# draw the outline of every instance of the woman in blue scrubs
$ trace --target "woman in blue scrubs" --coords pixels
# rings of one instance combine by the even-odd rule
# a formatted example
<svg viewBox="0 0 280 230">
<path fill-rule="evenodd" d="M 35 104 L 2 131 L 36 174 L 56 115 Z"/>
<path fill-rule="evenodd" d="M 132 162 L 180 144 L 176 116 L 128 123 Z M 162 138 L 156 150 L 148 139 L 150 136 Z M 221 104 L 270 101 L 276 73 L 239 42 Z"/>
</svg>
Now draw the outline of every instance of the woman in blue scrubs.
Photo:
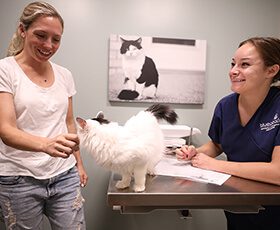
<svg viewBox="0 0 280 230">
<path fill-rule="evenodd" d="M 255 37 L 241 42 L 232 59 L 231 68 L 229 74 L 233 93 L 221 99 L 216 106 L 208 134 L 211 140 L 197 149 L 192 146 L 185 146 L 177 150 L 177 158 L 182 159 L 191 160 L 192 165 L 196 167 L 221 172 L 248 179 L 280 185 L 280 89 L 274 86 L 280 77 L 280 39 L 269 37 Z M 229 230 L 238 229 L 238 230 L 245 229 L 280 229 L 280 206 L 266 206 L 265 210 L 261 210 L 258 214 L 236 214 L 225 212 Z M 215 157 L 224 152 L 227 157 L 227 161 L 215 159 Z"/>
</svg>

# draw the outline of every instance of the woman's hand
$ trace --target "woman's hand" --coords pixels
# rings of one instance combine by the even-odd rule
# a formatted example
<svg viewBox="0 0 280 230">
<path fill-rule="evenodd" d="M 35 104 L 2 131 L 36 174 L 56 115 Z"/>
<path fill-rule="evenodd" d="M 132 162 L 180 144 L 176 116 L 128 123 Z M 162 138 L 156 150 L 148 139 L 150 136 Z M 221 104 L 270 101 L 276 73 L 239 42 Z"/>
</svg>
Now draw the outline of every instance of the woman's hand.
<svg viewBox="0 0 280 230">
<path fill-rule="evenodd" d="M 80 185 L 81 187 L 85 187 L 86 186 L 88 181 L 88 177 L 86 172 L 82 164 L 81 163 L 77 163 L 78 175 L 79 173 L 80 181 Z"/>
<path fill-rule="evenodd" d="M 192 167 L 193 166 L 199 168 L 210 170 L 215 170 L 215 164 L 217 161 L 217 159 L 211 157 L 203 153 L 197 153 L 191 160 Z"/>
<path fill-rule="evenodd" d="M 68 133 L 66 134 L 62 134 L 56 137 L 51 139 L 47 142 L 43 148 L 43 151 L 53 157 L 58 157 L 67 158 L 72 154 L 79 149 L 79 139 L 77 134 Z"/>
<path fill-rule="evenodd" d="M 177 149 L 175 150 L 177 159 L 180 160 L 191 160 L 197 153 L 197 152 L 196 148 L 192 145 L 188 146 L 189 145 L 185 145 L 183 146 L 179 149 Z"/>
</svg>

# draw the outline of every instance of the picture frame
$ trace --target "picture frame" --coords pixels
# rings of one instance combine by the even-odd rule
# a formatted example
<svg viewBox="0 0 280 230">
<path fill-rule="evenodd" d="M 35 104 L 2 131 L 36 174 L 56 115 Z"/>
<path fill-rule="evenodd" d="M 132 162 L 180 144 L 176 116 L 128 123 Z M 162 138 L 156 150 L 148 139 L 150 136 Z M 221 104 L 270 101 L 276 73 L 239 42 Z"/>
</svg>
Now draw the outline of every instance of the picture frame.
<svg viewBox="0 0 280 230">
<path fill-rule="evenodd" d="M 189 104 L 204 104 L 204 95 L 206 64 L 206 40 L 156 37 L 152 37 L 135 35 L 125 35 L 111 34 L 109 42 L 109 74 L 108 97 L 110 102 L 141 102 L 164 103 Z M 149 58 L 155 64 L 155 69 L 149 65 L 149 70 L 143 68 L 143 56 Z M 157 71 L 158 75 L 157 87 L 152 81 L 156 82 L 156 74 L 151 74 L 142 81 L 136 82 L 143 78 L 145 69 L 149 73 Z M 121 49 L 131 52 L 129 55 L 121 51 Z M 145 87 L 146 81 L 151 81 L 149 86 Z M 132 45 L 133 41 L 138 47 L 140 42 L 140 47 L 137 48 Z M 130 43 L 127 47 L 121 47 L 126 45 L 123 42 Z M 134 52 L 138 54 L 131 54 Z"/>
</svg>

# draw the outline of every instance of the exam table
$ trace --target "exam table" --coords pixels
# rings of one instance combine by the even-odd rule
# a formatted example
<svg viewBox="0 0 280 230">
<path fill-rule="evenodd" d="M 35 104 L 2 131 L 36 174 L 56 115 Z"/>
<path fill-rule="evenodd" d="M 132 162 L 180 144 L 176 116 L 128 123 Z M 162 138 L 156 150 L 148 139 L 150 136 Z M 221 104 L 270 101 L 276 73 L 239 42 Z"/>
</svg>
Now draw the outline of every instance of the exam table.
<svg viewBox="0 0 280 230">
<path fill-rule="evenodd" d="M 107 194 L 107 199 L 108 205 L 124 214 L 129 213 L 147 213 L 159 209 L 169 209 L 187 211 L 190 209 L 223 209 L 231 212 L 240 213 L 256 213 L 266 205 L 280 205 L 280 186 L 248 180 L 232 176 L 222 185 L 218 185 L 207 183 L 197 182 L 185 179 L 168 176 L 147 176 L 146 189 L 143 193 L 136 193 L 132 191 L 133 181 L 132 182 L 130 188 L 120 190 L 115 187 L 116 182 L 120 179 L 120 175 L 112 173 L 109 182 Z"/>
</svg>

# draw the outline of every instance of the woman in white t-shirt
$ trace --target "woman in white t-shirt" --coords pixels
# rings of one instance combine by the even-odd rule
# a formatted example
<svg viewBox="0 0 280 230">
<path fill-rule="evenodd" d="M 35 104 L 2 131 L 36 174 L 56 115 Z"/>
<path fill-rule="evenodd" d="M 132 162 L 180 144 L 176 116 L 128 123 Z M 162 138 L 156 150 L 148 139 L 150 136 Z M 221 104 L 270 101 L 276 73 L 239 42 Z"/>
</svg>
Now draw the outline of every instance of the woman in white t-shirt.
<svg viewBox="0 0 280 230">
<path fill-rule="evenodd" d="M 42 2 L 33 2 L 24 8 L 17 30 L 10 44 L 7 57 L 0 60 L 0 191 L 0 215 L 4 220 L 7 229 L 40 229 L 43 215 L 47 216 L 53 229 L 85 229 L 85 223 L 83 209 L 83 200 L 80 187 L 85 186 L 88 178 L 84 169 L 79 150 L 79 143 L 72 108 L 72 97 L 76 92 L 71 72 L 64 68 L 49 61 L 59 48 L 64 26 L 63 20 L 57 11 L 49 4 Z"/>
</svg>

